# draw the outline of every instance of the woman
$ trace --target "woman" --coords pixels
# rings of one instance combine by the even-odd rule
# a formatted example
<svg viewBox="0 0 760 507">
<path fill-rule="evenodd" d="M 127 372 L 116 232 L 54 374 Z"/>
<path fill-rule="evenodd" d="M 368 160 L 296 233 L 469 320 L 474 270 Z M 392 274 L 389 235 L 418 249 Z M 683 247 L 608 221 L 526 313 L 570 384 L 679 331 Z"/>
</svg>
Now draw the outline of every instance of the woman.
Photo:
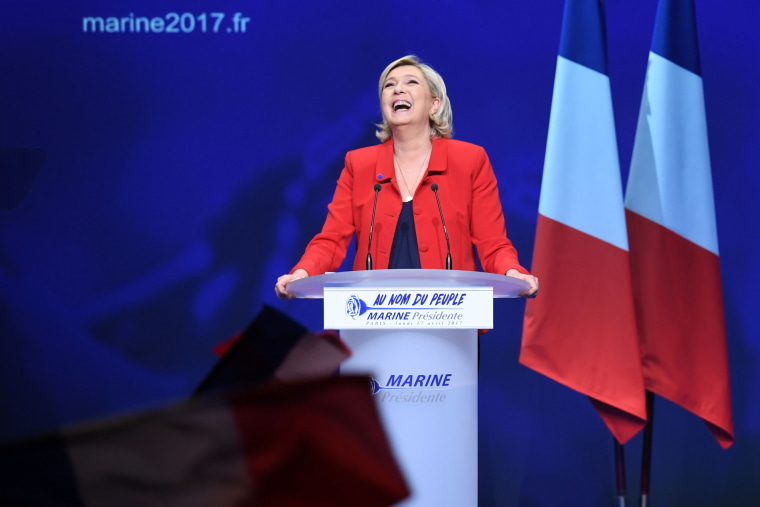
<svg viewBox="0 0 760 507">
<path fill-rule="evenodd" d="M 322 230 L 308 245 L 303 256 L 290 273 L 279 277 L 275 287 L 278 297 L 286 300 L 295 296 L 286 290 L 288 284 L 295 280 L 336 270 L 344 260 L 351 238 L 356 234 L 357 251 L 353 270 L 364 269 L 375 197 L 377 201 L 372 238 L 371 253 L 374 269 L 397 268 L 444 269 L 447 252 L 447 244 L 434 191 L 435 183 L 450 240 L 453 270 L 476 270 L 475 247 L 486 272 L 506 274 L 526 281 L 530 287 L 521 296 L 534 296 L 538 290 L 538 280 L 519 265 L 516 251 L 507 237 L 495 176 L 483 147 L 451 139 L 452 112 L 443 80 L 433 69 L 411 55 L 390 63 L 381 75 L 379 89 L 383 121 L 377 134 L 382 144 L 349 152 Z"/>
</svg>

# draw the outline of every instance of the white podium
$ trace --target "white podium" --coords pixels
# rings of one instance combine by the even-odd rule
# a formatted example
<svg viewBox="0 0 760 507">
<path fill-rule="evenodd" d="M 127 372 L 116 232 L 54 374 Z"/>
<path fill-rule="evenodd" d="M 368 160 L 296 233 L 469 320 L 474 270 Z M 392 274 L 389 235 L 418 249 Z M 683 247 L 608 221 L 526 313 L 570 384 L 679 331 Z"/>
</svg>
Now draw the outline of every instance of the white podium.
<svg viewBox="0 0 760 507">
<path fill-rule="evenodd" d="M 406 507 L 428 507 L 432 506 L 471 507 L 478 504 L 478 373 L 477 330 L 493 328 L 493 298 L 517 297 L 518 292 L 528 289 L 528 283 L 515 278 L 479 272 L 435 270 L 378 270 L 334 273 L 302 279 L 291 283 L 287 290 L 302 298 L 324 298 L 325 329 L 339 329 L 342 338 L 354 353 L 341 367 L 341 373 L 369 375 L 373 394 L 393 449 L 412 492 L 411 497 L 398 505 Z"/>
</svg>

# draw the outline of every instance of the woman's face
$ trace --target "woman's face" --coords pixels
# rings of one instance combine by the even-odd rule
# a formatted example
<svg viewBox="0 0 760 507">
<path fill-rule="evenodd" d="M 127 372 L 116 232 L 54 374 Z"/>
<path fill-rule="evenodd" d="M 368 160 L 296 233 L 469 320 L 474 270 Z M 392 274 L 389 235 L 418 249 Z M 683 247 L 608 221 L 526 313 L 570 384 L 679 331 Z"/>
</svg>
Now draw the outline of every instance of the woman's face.
<svg viewBox="0 0 760 507">
<path fill-rule="evenodd" d="M 436 112 L 440 106 L 440 100 L 432 97 L 431 91 L 421 71 L 413 66 L 401 66 L 392 70 L 388 75 L 383 86 L 381 105 L 384 116 L 387 122 L 392 128 L 404 125 L 429 125 L 429 115 Z"/>
</svg>

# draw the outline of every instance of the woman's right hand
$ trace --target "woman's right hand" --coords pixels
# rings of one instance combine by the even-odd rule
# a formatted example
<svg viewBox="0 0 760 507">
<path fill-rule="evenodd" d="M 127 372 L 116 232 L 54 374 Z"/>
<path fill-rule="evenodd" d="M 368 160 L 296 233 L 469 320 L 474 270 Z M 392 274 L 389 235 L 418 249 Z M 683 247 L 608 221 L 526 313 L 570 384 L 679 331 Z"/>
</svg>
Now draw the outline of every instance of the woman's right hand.
<svg viewBox="0 0 760 507">
<path fill-rule="evenodd" d="M 506 275 L 520 279 L 526 281 L 529 285 L 529 290 L 518 293 L 518 296 L 522 297 L 535 298 L 537 295 L 539 289 L 539 285 L 538 278 L 529 274 L 524 274 L 515 269 L 511 269 L 507 271 Z"/>
<path fill-rule="evenodd" d="M 279 299 L 291 299 L 295 297 L 295 295 L 287 292 L 287 287 L 290 282 L 310 276 L 304 269 L 298 269 L 291 274 L 287 274 L 279 277 L 275 286 L 275 291 Z"/>
</svg>

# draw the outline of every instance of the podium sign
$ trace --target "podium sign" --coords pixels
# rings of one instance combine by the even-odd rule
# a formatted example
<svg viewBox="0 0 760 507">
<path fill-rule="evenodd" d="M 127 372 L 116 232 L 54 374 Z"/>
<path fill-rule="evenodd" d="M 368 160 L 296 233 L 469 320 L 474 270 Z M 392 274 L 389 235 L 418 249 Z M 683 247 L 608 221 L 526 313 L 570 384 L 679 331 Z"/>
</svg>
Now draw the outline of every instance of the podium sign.
<svg viewBox="0 0 760 507">
<path fill-rule="evenodd" d="M 492 300 L 494 291 L 489 287 L 474 287 L 463 290 L 455 289 L 405 288 L 401 290 L 394 290 L 371 288 L 324 288 L 324 326 L 328 329 L 444 329 L 489 329 L 493 327 Z"/>
</svg>

